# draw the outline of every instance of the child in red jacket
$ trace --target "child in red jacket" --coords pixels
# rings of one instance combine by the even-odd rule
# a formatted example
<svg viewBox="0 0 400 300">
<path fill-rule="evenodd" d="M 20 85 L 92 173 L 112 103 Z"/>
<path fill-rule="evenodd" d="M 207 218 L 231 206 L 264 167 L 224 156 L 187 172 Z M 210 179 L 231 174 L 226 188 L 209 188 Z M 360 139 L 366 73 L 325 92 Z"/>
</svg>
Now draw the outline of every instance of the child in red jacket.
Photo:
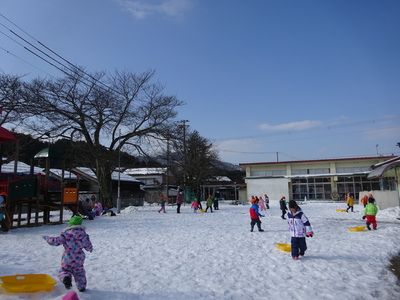
<svg viewBox="0 0 400 300">
<path fill-rule="evenodd" d="M 251 221 L 250 226 L 251 224 L 251 230 L 249 231 L 253 232 L 254 225 L 258 224 L 257 225 L 258 229 L 259 232 L 263 232 L 265 230 L 261 229 L 261 224 L 260 217 L 264 217 L 264 215 L 260 214 L 259 211 L 259 204 L 258 206 L 259 200 L 254 198 L 250 201 L 252 204 L 249 210 Z"/>
</svg>

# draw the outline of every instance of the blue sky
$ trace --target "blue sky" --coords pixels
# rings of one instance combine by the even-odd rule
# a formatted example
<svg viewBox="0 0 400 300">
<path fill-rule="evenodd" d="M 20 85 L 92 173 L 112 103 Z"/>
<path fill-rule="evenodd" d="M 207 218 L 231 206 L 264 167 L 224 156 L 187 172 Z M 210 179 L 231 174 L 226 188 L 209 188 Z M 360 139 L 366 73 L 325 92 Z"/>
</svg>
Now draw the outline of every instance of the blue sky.
<svg viewBox="0 0 400 300">
<path fill-rule="evenodd" d="M 130 70 L 138 73 L 151 69 L 156 70 L 156 79 L 165 85 L 166 93 L 175 95 L 187 104 L 179 109 L 179 120 L 189 120 L 190 129 L 198 131 L 215 145 L 222 160 L 237 163 L 334 158 L 400 154 L 400 112 L 400 1 L 340 0 L 325 1 L 311 0 L 298 1 L 278 0 L 76 0 L 62 1 L 0 0 L 0 72 L 33 76 L 62 76 L 61 72 L 35 57 L 23 48 L 9 29 L 27 36 L 21 29 L 63 57 L 89 71 L 101 71 Z"/>
</svg>

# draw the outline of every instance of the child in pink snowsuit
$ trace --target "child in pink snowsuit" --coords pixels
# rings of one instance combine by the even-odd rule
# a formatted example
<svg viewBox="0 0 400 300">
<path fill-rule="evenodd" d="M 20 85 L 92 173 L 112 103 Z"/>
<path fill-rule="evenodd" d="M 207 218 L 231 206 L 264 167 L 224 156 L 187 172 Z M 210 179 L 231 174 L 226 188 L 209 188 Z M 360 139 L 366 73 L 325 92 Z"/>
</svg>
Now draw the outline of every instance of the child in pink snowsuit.
<svg viewBox="0 0 400 300">
<path fill-rule="evenodd" d="M 193 200 L 191 207 L 194 209 L 194 213 L 197 213 L 198 207 L 199 209 L 199 204 L 197 200 L 198 199 L 194 199 L 194 202 Z"/>
<path fill-rule="evenodd" d="M 61 261 L 61 268 L 58 274 L 59 279 L 65 286 L 69 290 L 72 286 L 72 276 L 74 277 L 77 288 L 81 292 L 85 291 L 87 283 L 84 266 L 85 254 L 83 249 L 90 252 L 94 250 L 88 234 L 85 231 L 85 227 L 81 226 L 83 219 L 79 216 L 73 216 L 68 223 L 69 227 L 64 230 L 58 237 L 43 236 L 49 245 L 56 246 L 63 245 L 65 249 Z"/>
<path fill-rule="evenodd" d="M 265 211 L 266 209 L 265 202 L 262 197 L 261 195 L 259 198 L 259 206 L 261 211 Z"/>
</svg>

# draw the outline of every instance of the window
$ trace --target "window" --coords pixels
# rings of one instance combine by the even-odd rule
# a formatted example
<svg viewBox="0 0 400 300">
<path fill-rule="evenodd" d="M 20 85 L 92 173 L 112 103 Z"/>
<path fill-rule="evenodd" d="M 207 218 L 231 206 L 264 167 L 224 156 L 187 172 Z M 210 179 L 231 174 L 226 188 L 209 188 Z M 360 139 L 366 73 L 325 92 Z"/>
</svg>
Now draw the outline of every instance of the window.
<svg viewBox="0 0 400 300">
<path fill-rule="evenodd" d="M 303 178 L 299 179 L 293 178 L 291 182 L 292 182 L 292 192 L 294 200 L 303 200 L 307 197 L 307 200 L 316 200 L 331 199 L 331 178 L 327 177 L 321 178 Z"/>
<path fill-rule="evenodd" d="M 292 169 L 292 175 L 297 175 L 314 174 L 326 174 L 330 173 L 330 169 L 328 168 L 316 168 L 314 169 Z"/>
<path fill-rule="evenodd" d="M 328 168 L 317 168 L 315 169 L 311 169 L 307 170 L 310 172 L 307 174 L 326 174 L 330 173 L 330 169 Z"/>
<path fill-rule="evenodd" d="M 307 171 L 307 169 L 292 169 L 292 175 L 303 175 L 308 174 Z"/>
<path fill-rule="evenodd" d="M 264 170 L 260 171 L 251 171 L 251 173 L 250 173 L 252 177 L 261 176 L 282 176 L 286 175 L 286 174 L 285 170 Z"/>
<path fill-rule="evenodd" d="M 372 169 L 368 166 L 363 167 L 359 166 L 361 167 L 340 167 L 336 168 L 337 173 L 351 173 L 364 172 L 369 171 Z"/>
</svg>

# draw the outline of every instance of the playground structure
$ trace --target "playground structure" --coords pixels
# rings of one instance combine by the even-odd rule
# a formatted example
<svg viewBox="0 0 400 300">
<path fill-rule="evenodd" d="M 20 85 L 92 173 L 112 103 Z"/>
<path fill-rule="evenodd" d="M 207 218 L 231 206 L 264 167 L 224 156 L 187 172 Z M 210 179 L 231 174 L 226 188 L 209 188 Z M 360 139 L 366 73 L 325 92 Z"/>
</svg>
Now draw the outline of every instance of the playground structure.
<svg viewBox="0 0 400 300">
<path fill-rule="evenodd" d="M 37 176 L 22 178 L 14 178 L 4 181 L 0 181 L 0 193 L 5 199 L 5 205 L 4 209 L 7 227 L 8 229 L 24 227 L 30 227 L 48 224 L 59 224 L 63 223 L 63 217 L 64 207 L 70 209 L 75 214 L 82 213 L 78 199 L 78 195 L 79 191 L 78 187 L 64 187 L 61 182 L 46 177 L 39 173 Z M 50 214 L 58 211 L 58 216 L 55 218 Z"/>
<path fill-rule="evenodd" d="M 22 175 L 17 172 L 17 159 L 15 160 L 14 173 L 0 173 L 0 194 L 4 199 L 4 203 L 5 224 L 8 229 L 24 227 L 31 227 L 49 224 L 59 224 L 63 223 L 63 216 L 64 208 L 70 209 L 74 215 L 80 214 L 92 218 L 91 214 L 86 209 L 79 200 L 79 180 L 73 183 L 60 180 L 50 177 L 49 173 L 50 167 L 50 159 L 58 159 L 61 157 L 50 150 L 50 148 L 45 148 L 34 157 L 38 159 L 44 158 L 46 162 L 45 174 L 34 174 L 33 169 L 33 165 L 31 165 L 30 175 Z M 18 141 L 12 133 L 0 126 L 0 143 L 11 141 L 17 142 L 17 154 L 18 152 Z M 53 212 L 56 216 L 51 216 Z"/>
</svg>

